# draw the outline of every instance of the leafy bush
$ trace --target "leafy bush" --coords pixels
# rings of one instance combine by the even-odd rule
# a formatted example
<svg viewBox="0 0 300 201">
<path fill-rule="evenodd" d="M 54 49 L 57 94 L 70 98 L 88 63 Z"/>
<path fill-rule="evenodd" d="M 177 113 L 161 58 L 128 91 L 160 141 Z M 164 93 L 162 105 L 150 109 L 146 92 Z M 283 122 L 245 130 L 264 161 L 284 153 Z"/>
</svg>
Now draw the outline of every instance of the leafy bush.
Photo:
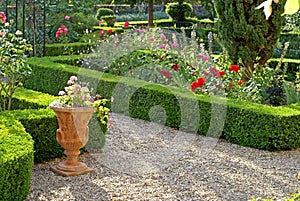
<svg viewBox="0 0 300 201">
<path fill-rule="evenodd" d="M 92 11 L 91 9 L 83 8 L 81 1 L 75 1 L 73 2 L 79 5 L 73 7 L 66 2 L 61 2 L 54 6 L 48 7 L 47 14 L 47 25 L 46 27 L 47 43 L 56 43 L 60 41 L 55 38 L 55 33 L 60 26 L 65 25 L 68 30 L 68 36 L 69 42 L 77 42 L 86 31 L 87 30 L 93 30 L 93 28 L 97 23 L 97 21 L 92 14 L 91 16 Z"/>
<path fill-rule="evenodd" d="M 144 21 L 148 20 L 148 14 L 146 13 L 132 13 L 130 14 L 116 15 L 116 21 L 118 22 L 135 21 Z M 153 12 L 154 20 L 167 19 L 170 17 L 164 12 L 159 11 L 155 11 Z"/>
<path fill-rule="evenodd" d="M 112 27 L 113 27 L 115 23 L 116 17 L 115 15 L 104 15 L 100 17 L 102 18 L 100 19 L 103 19 L 107 24 L 107 26 Z"/>
<path fill-rule="evenodd" d="M 166 13 L 175 21 L 182 22 L 186 21 L 186 18 L 191 16 L 193 12 L 193 8 L 191 4 L 189 3 L 183 2 L 185 3 L 181 3 L 175 2 L 177 3 L 169 3 L 166 8 Z"/>
<path fill-rule="evenodd" d="M 33 141 L 31 137 L 25 130 L 21 123 L 13 118 L 11 114 L 7 112 L 0 112 L 0 144 L 1 144 L 0 148 L 1 152 L 0 157 L 0 170 L 1 174 L 0 181 L 0 190 L 1 200 L 12 201 L 22 201 L 27 198 L 29 192 L 30 186 L 30 180 L 32 172 L 33 162 L 33 156 L 34 152 L 33 145 Z"/>
<path fill-rule="evenodd" d="M 101 20 L 102 18 L 102 16 L 110 16 L 110 15 L 114 16 L 115 14 L 113 10 L 108 8 L 99 8 L 96 13 L 95 18 L 97 20 Z"/>
<path fill-rule="evenodd" d="M 29 76 L 31 72 L 31 69 L 27 63 L 27 58 L 28 54 L 32 49 L 31 45 L 27 43 L 27 41 L 22 38 L 22 33 L 18 29 L 14 34 L 12 25 L 8 23 L 3 24 L 4 21 L 0 23 L 0 32 L 3 34 L 0 41 L 0 67 L 1 65 L 0 72 L 0 97 L 3 94 L 4 97 L 8 99 L 2 99 L 0 106 L 0 111 L 7 110 L 11 110 L 12 101 L 12 97 L 16 89 L 22 85 L 27 76 Z"/>
</svg>

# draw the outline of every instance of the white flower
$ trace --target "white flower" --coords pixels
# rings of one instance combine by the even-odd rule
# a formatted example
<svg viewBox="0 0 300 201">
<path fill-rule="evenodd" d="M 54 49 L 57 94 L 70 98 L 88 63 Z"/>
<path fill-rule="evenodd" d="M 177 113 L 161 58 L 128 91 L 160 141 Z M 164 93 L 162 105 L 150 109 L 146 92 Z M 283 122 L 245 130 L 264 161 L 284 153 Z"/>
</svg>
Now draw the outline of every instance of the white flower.
<svg viewBox="0 0 300 201">
<path fill-rule="evenodd" d="M 17 35 L 22 35 L 22 32 L 19 30 L 18 30 L 14 33 Z"/>
</svg>

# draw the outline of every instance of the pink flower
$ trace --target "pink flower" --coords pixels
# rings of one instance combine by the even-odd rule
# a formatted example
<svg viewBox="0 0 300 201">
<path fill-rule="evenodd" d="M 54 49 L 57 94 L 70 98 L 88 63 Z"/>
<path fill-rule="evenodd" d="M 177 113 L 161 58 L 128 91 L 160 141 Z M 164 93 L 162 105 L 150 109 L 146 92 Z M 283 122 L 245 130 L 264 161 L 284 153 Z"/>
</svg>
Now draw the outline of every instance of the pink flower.
<svg viewBox="0 0 300 201">
<path fill-rule="evenodd" d="M 57 37 L 55 38 L 59 38 L 61 34 L 59 31 L 57 31 L 55 36 Z"/>
<path fill-rule="evenodd" d="M 90 96 L 89 97 L 89 101 L 93 103 L 94 102 L 94 98 Z"/>
<path fill-rule="evenodd" d="M 217 77 L 219 74 L 219 70 L 213 67 L 210 67 L 209 70 L 212 75 Z"/>
<path fill-rule="evenodd" d="M 100 34 L 99 32 L 100 36 L 103 36 L 105 32 L 104 30 L 100 30 Z"/>
<path fill-rule="evenodd" d="M 5 22 L 6 20 L 6 16 L 4 12 L 0 12 L 0 22 L 1 24 Z"/>
<path fill-rule="evenodd" d="M 65 20 L 69 20 L 70 18 L 71 17 L 66 15 L 65 18 Z"/>
<path fill-rule="evenodd" d="M 155 41 L 155 37 L 150 37 L 149 40 L 151 41 Z"/>
<path fill-rule="evenodd" d="M 172 47 L 176 47 L 180 44 L 176 43 L 169 42 L 169 45 Z"/>
<path fill-rule="evenodd" d="M 171 79 L 171 72 L 167 71 L 169 70 L 164 70 L 164 69 L 159 72 L 166 77 L 166 78 Z"/>
<path fill-rule="evenodd" d="M 145 30 L 144 29 L 140 29 L 139 32 L 140 33 L 145 33 Z"/>
<path fill-rule="evenodd" d="M 165 44 L 161 44 L 161 46 L 160 44 L 158 48 L 160 49 L 164 49 L 165 48 Z"/>
<path fill-rule="evenodd" d="M 77 81 L 77 77 L 75 76 L 71 76 L 70 79 L 72 81 Z"/>
<path fill-rule="evenodd" d="M 107 32 L 109 34 L 113 33 L 112 32 L 112 29 L 108 29 Z"/>
<path fill-rule="evenodd" d="M 62 24 L 61 29 L 64 35 L 65 33 L 65 36 L 68 32 L 68 30 L 66 26 L 64 24 L 63 26 Z"/>
<path fill-rule="evenodd" d="M 202 60 L 206 61 L 210 60 L 210 57 L 202 54 L 198 54 L 198 58 L 199 56 Z"/>
<path fill-rule="evenodd" d="M 124 28 L 128 28 L 130 23 L 127 21 L 124 23 Z"/>
<path fill-rule="evenodd" d="M 74 84 L 73 83 L 73 81 L 69 80 L 68 80 L 67 84 L 70 85 Z"/>
<path fill-rule="evenodd" d="M 160 37 L 162 40 L 166 40 L 167 39 L 165 35 L 163 34 L 161 34 Z"/>
</svg>

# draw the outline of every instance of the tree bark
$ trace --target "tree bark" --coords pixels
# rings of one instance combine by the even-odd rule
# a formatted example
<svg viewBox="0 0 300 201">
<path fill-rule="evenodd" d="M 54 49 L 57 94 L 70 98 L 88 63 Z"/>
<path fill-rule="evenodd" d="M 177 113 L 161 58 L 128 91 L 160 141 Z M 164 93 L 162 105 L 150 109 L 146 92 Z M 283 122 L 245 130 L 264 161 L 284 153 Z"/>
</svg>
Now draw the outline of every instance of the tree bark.
<svg viewBox="0 0 300 201">
<path fill-rule="evenodd" d="M 153 9 L 154 11 L 153 6 L 153 0 L 149 0 L 148 3 L 148 25 L 149 27 L 153 27 L 154 26 L 153 19 Z"/>
</svg>

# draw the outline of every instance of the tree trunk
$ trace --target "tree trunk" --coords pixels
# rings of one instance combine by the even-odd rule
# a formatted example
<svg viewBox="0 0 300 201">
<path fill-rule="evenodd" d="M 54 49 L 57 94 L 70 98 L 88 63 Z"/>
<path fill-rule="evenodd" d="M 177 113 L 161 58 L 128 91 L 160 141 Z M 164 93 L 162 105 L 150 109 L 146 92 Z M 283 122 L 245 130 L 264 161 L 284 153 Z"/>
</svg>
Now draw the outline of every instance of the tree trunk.
<svg viewBox="0 0 300 201">
<path fill-rule="evenodd" d="M 149 27 L 153 27 L 154 26 L 153 19 L 153 0 L 149 0 L 148 3 L 148 25 Z"/>
</svg>

